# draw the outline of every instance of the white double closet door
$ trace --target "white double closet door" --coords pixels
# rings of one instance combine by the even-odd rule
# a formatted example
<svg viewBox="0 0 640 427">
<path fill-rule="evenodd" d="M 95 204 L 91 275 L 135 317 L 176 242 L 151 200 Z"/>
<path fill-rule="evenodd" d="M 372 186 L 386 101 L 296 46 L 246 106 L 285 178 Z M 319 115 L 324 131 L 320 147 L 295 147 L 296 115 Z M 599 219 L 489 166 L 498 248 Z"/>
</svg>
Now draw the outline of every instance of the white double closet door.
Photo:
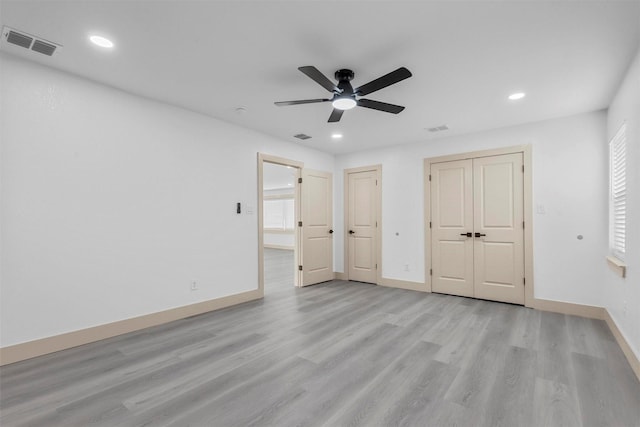
<svg viewBox="0 0 640 427">
<path fill-rule="evenodd" d="M 432 236 L 431 240 L 432 274 L 432 291 L 442 293 L 520 304 L 524 304 L 524 272 L 523 171 L 523 153 L 510 154 L 453 161 L 431 164 L 431 202 Z"/>
</svg>

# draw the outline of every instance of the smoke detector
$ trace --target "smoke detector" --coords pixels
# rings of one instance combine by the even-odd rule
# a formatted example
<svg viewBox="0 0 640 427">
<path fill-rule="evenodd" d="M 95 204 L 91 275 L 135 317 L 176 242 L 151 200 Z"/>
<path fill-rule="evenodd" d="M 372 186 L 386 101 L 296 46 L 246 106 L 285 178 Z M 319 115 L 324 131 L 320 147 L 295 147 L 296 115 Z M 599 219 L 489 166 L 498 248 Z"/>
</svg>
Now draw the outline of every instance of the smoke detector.
<svg viewBox="0 0 640 427">
<path fill-rule="evenodd" d="M 37 36 L 5 26 L 4 25 L 2 32 L 2 38 L 6 43 L 33 51 L 44 55 L 51 56 L 62 48 L 62 45 L 49 41 Z"/>
</svg>

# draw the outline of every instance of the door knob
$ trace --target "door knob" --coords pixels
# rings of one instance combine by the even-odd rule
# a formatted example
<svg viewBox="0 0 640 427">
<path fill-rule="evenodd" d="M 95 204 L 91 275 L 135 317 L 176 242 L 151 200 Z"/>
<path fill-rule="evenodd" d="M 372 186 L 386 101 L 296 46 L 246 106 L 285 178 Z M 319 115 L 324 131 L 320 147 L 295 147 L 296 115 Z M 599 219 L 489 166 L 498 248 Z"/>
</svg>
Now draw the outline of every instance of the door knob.
<svg viewBox="0 0 640 427">
<path fill-rule="evenodd" d="M 468 233 L 462 233 L 460 234 L 461 236 L 472 237 L 472 233 L 470 232 L 466 232 Z"/>
<path fill-rule="evenodd" d="M 352 230 L 349 230 L 349 234 L 354 234 L 356 233 Z"/>
<path fill-rule="evenodd" d="M 332 230 L 331 228 L 329 231 L 329 234 L 333 234 L 334 232 L 333 228 Z"/>
<path fill-rule="evenodd" d="M 475 237 L 483 237 L 487 235 L 482 233 L 476 232 L 475 235 Z"/>
</svg>

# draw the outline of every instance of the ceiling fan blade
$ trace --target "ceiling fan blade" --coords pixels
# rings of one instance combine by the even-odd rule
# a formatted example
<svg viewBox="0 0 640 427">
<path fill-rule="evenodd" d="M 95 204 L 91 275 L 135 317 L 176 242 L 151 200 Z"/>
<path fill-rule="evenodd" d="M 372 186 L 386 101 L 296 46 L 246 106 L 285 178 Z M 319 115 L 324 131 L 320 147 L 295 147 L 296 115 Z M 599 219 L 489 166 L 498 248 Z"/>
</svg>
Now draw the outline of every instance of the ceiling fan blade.
<svg viewBox="0 0 640 427">
<path fill-rule="evenodd" d="M 297 68 L 302 72 L 330 92 L 339 91 L 334 82 L 329 79 L 316 68 L 313 66 L 304 66 Z"/>
<path fill-rule="evenodd" d="M 390 113 L 397 114 L 404 110 L 405 107 L 387 103 L 377 101 L 368 99 L 357 99 L 357 105 L 363 107 L 373 109 Z"/>
<path fill-rule="evenodd" d="M 334 108 L 328 120 L 328 122 L 336 122 L 340 121 L 341 118 L 344 111 L 345 110 L 336 109 Z"/>
<path fill-rule="evenodd" d="M 359 87 L 354 90 L 354 93 L 363 96 L 391 85 L 399 82 L 403 80 L 412 76 L 411 72 L 405 67 L 401 67 L 396 70 L 389 73 L 381 77 Z"/>
<path fill-rule="evenodd" d="M 296 105 L 303 104 L 316 103 L 332 101 L 329 99 L 309 99 L 307 100 L 301 100 L 287 101 L 275 102 L 273 103 L 277 106 L 283 106 Z"/>
</svg>

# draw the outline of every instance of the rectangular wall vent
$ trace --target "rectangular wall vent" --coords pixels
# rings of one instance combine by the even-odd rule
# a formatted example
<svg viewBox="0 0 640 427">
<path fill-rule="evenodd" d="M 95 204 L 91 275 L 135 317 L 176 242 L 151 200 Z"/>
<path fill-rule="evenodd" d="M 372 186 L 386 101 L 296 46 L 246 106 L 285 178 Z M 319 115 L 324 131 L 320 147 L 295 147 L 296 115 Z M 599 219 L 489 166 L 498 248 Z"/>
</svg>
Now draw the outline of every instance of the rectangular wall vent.
<svg viewBox="0 0 640 427">
<path fill-rule="evenodd" d="M 7 42 L 8 43 L 46 55 L 51 56 L 62 47 L 62 46 L 24 32 L 15 30 L 5 26 L 2 33 Z"/>
<path fill-rule="evenodd" d="M 305 134 L 302 133 L 294 135 L 294 137 L 302 140 L 306 140 L 311 138 L 312 137 Z"/>
</svg>

